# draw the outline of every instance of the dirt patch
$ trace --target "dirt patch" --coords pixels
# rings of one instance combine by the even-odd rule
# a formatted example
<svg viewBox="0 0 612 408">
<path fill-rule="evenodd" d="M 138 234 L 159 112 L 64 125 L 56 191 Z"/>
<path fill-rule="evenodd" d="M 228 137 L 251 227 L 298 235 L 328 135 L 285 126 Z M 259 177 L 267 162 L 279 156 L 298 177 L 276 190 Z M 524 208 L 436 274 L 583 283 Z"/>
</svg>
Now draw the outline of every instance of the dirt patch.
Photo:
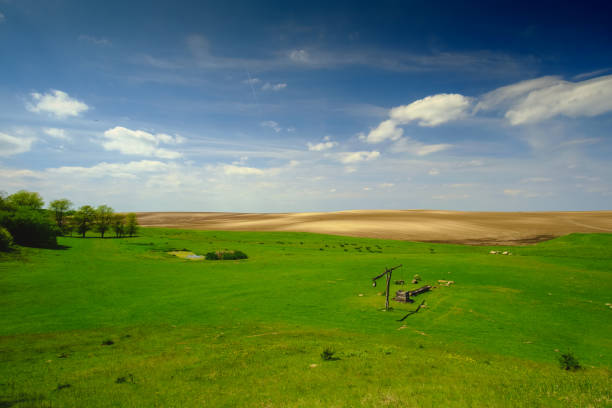
<svg viewBox="0 0 612 408">
<path fill-rule="evenodd" d="M 453 243 L 475 245 L 521 245 L 532 244 L 574 232 L 589 233 L 612 232 L 612 211 L 572 212 L 473 212 L 418 210 L 357 210 L 338 212 L 257 214 L 253 213 L 171 212 L 145 212 L 137 214 L 139 222 L 142 226 L 210 230 L 277 231 L 309 232 L 361 237 L 379 238 L 441 243 Z"/>
</svg>

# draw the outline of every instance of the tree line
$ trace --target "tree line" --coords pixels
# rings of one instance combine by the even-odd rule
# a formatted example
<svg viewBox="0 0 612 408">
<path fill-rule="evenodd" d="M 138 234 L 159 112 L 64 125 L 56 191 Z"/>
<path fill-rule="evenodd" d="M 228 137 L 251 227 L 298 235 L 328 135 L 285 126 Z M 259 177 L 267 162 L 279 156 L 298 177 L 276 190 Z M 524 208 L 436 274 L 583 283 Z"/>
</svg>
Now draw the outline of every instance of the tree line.
<svg viewBox="0 0 612 408">
<path fill-rule="evenodd" d="M 14 243 L 25 246 L 50 247 L 57 245 L 57 236 L 71 236 L 75 233 L 84 238 L 89 231 L 98 232 L 102 238 L 111 230 L 117 238 L 132 237 L 137 233 L 139 226 L 135 213 L 115 213 L 113 209 L 106 205 L 101 205 L 95 208 L 89 205 L 85 205 L 75 210 L 72 202 L 67 199 L 59 199 L 50 202 L 48 208 L 44 209 L 44 202 L 39 193 L 22 190 L 10 195 L 0 191 L 0 250 L 6 250 Z"/>
</svg>

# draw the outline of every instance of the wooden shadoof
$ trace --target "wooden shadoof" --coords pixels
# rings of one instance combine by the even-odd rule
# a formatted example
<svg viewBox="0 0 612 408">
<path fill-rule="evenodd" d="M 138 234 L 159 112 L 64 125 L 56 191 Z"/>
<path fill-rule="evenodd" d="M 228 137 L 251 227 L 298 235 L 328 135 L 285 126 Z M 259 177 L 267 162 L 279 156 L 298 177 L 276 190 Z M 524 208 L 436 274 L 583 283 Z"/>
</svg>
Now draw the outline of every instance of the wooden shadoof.
<svg viewBox="0 0 612 408">
<path fill-rule="evenodd" d="M 390 285 L 392 273 L 395 269 L 402 267 L 401 263 L 400 265 L 396 266 L 392 268 L 385 268 L 385 271 L 372 279 L 373 282 L 372 285 L 374 287 L 378 286 L 377 285 L 376 281 L 384 276 L 386 277 L 386 294 L 385 292 L 386 297 L 385 310 L 389 310 L 389 295 Z"/>
</svg>

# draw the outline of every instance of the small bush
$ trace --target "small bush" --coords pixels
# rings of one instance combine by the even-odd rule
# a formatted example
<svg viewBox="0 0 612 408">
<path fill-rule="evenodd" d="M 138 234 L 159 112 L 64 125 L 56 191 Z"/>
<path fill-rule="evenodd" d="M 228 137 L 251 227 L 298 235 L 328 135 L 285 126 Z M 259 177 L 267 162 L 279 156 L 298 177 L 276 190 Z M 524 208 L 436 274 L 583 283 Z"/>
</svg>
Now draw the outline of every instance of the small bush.
<svg viewBox="0 0 612 408">
<path fill-rule="evenodd" d="M 205 260 L 231 260 L 248 259 L 248 256 L 242 251 L 237 250 L 233 251 L 223 252 L 222 251 L 216 252 L 210 252 L 205 254 Z"/>
<path fill-rule="evenodd" d="M 4 227 L 0 227 L 0 251 L 8 251 L 13 243 L 13 238 L 9 231 L 5 228 Z"/>
<path fill-rule="evenodd" d="M 333 348 L 329 347 L 327 347 L 322 351 L 320 355 L 321 357 L 324 361 L 329 361 L 337 359 L 334 357 L 335 351 Z"/>
<path fill-rule="evenodd" d="M 566 352 L 568 353 L 562 354 L 559 358 L 560 368 L 569 371 L 576 371 L 580 369 L 581 369 L 581 367 L 578 361 L 575 357 L 571 352 Z"/>
</svg>

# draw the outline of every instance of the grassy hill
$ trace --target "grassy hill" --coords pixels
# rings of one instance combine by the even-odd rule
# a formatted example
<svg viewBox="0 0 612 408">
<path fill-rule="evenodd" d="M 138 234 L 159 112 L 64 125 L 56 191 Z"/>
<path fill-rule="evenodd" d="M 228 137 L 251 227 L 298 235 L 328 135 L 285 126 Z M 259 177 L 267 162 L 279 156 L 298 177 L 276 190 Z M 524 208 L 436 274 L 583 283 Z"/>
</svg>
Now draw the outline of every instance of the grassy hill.
<svg viewBox="0 0 612 408">
<path fill-rule="evenodd" d="M 257 406 L 261 407 L 364 406 L 611 406 L 612 310 L 606 303 L 612 302 L 612 234 L 575 234 L 527 247 L 496 248 L 392 241 L 300 233 L 192 231 L 164 229 L 143 229 L 140 237 L 128 239 L 61 238 L 62 250 L 21 249 L 0 259 L 0 357 L 0 406 L 136 406 Z M 415 273 L 423 278 L 422 284 L 436 285 L 439 279 L 456 281 L 450 288 L 441 286 L 417 298 L 426 300 L 426 307 L 402 322 L 397 321 L 417 306 L 392 302 L 393 310 L 384 312 L 383 284 L 373 289 L 370 279 L 388 267 L 403 264 L 392 276 L 409 282 Z M 235 261 L 202 261 L 181 259 L 167 252 L 184 249 L 200 255 L 213 251 L 242 250 L 250 259 Z M 570 350 L 585 369 L 573 373 L 559 369 L 558 356 Z M 335 349 L 334 359 L 325 362 L 319 355 L 326 348 Z M 511 251 L 511 256 L 489 254 L 490 249 Z M 392 286 L 392 290 L 415 286 Z"/>
</svg>

